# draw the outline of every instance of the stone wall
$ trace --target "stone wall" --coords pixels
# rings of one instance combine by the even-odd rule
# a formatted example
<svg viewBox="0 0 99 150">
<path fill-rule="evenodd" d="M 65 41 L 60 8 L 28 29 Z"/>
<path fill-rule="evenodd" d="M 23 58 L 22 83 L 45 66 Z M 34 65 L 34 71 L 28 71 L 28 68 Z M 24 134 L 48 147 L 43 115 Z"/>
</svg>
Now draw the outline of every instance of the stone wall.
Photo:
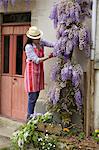
<svg viewBox="0 0 99 150">
<path fill-rule="evenodd" d="M 35 7 L 36 5 L 35 10 L 35 12 L 33 9 L 32 14 L 32 20 L 31 24 L 33 25 L 37 25 L 44 33 L 44 34 L 43 38 L 47 40 L 48 41 L 55 41 L 55 29 L 54 31 L 52 22 L 49 18 L 50 13 L 53 3 L 56 0 L 46 0 L 40 1 L 42 0 L 36 0 Z M 44 62 L 44 66 L 45 78 L 45 90 L 41 91 L 40 98 L 39 96 L 40 102 L 41 104 L 43 100 L 44 103 L 48 98 L 47 99 L 47 94 L 51 85 L 51 83 L 50 74 L 54 59 L 53 58 L 50 60 L 46 60 L 48 61 Z M 45 56 L 47 56 L 52 50 L 52 48 L 45 48 Z M 38 112 L 38 109 L 37 110 Z"/>
</svg>

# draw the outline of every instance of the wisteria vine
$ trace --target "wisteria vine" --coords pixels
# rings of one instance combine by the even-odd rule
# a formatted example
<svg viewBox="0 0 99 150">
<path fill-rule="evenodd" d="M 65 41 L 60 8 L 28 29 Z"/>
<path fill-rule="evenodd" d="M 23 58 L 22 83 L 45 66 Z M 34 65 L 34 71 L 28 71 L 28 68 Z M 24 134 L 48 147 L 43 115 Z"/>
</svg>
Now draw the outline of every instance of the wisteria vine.
<svg viewBox="0 0 99 150">
<path fill-rule="evenodd" d="M 80 88 L 83 74 L 83 70 L 79 64 L 76 64 L 76 65 L 72 63 L 72 55 L 75 50 L 78 49 L 84 52 L 86 56 L 86 57 L 90 58 L 90 32 L 88 28 L 83 23 L 86 17 L 91 17 L 90 2 L 90 0 L 61 0 L 56 3 L 53 6 L 50 16 L 49 16 L 52 21 L 53 19 L 54 27 L 56 30 L 56 35 L 57 41 L 54 47 L 53 54 L 55 56 L 59 59 L 53 67 L 51 75 L 52 81 L 54 81 L 54 85 L 51 89 L 49 93 L 50 104 L 51 104 L 50 108 L 56 108 L 55 110 L 59 112 L 61 116 L 64 111 L 66 116 L 66 112 L 69 116 L 72 114 L 72 109 L 76 109 L 77 111 L 81 112 L 83 102 L 82 93 Z"/>
</svg>

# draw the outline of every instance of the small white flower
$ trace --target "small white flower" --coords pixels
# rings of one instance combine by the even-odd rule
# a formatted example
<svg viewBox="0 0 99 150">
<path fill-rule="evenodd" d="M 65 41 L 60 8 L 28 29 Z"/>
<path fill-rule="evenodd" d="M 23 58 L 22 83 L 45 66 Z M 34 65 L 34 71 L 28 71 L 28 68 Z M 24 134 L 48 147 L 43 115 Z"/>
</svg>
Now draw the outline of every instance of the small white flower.
<svg viewBox="0 0 99 150">
<path fill-rule="evenodd" d="M 53 146 L 51 145 L 53 144 L 49 143 L 50 146 Z"/>
<path fill-rule="evenodd" d="M 18 142 L 18 146 L 21 148 L 23 148 L 24 141 L 22 140 L 24 139 L 19 138 Z"/>
<path fill-rule="evenodd" d="M 53 145 L 54 148 L 57 146 Z"/>
<path fill-rule="evenodd" d="M 43 145 L 42 149 L 46 148 L 44 147 Z"/>
<path fill-rule="evenodd" d="M 41 140 L 39 137 L 38 141 L 40 142 Z"/>
<path fill-rule="evenodd" d="M 46 134 L 45 138 L 48 138 L 48 134 Z"/>
<path fill-rule="evenodd" d="M 28 131 L 24 133 L 24 140 L 26 141 L 29 134 L 29 132 Z"/>
<path fill-rule="evenodd" d="M 38 123 L 38 120 L 33 120 L 33 123 L 36 124 Z"/>
<path fill-rule="evenodd" d="M 42 141 L 42 138 L 38 138 L 38 141 Z"/>
<path fill-rule="evenodd" d="M 45 145 L 45 143 L 42 144 Z"/>
</svg>

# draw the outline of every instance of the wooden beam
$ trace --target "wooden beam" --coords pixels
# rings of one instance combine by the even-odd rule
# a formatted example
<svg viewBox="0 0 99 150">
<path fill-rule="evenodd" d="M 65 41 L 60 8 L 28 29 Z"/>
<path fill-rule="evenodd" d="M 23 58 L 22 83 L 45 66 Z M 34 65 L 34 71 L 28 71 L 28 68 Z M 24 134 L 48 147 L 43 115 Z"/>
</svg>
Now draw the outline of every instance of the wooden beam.
<svg viewBox="0 0 99 150">
<path fill-rule="evenodd" d="M 91 62 L 92 61 L 88 60 L 87 68 L 86 77 L 86 87 L 87 85 L 86 94 L 86 130 L 85 128 L 86 132 L 86 136 L 87 138 L 90 134 L 90 128 L 91 120 L 90 122 L 91 116 L 90 111 L 91 113 L 90 108 L 91 94 L 91 87 L 90 89 L 91 83 L 90 85 L 91 81 L 90 83 L 91 75 Z"/>
<path fill-rule="evenodd" d="M 86 72 L 84 72 L 83 77 L 83 86 L 84 84 L 83 91 L 83 115 L 84 115 L 82 119 L 84 119 L 83 124 L 84 122 L 83 127 L 85 133 L 86 131 L 86 97 L 87 93 L 86 95 L 87 91 L 86 93 L 87 87 L 86 83 L 87 79 L 86 80 L 87 76 L 86 78 Z"/>
<path fill-rule="evenodd" d="M 91 127 L 91 132 L 93 132 L 94 128 L 94 98 L 95 84 L 95 74 L 94 65 L 94 61 L 91 61 L 91 97 L 90 101 L 91 99 L 90 103 L 91 107 L 90 105 L 91 109 L 90 112 L 91 110 L 91 125 L 90 123 Z"/>
</svg>

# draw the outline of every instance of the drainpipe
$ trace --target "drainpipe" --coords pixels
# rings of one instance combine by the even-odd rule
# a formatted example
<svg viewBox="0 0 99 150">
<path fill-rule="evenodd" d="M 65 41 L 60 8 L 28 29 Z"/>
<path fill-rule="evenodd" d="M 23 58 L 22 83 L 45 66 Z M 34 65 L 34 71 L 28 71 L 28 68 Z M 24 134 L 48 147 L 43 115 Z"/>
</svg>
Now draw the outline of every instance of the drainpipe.
<svg viewBox="0 0 99 150">
<path fill-rule="evenodd" d="M 96 19 L 97 13 L 96 15 L 97 9 L 97 0 L 93 0 L 92 14 L 92 43 L 91 56 L 91 60 L 94 60 L 95 56 L 96 40 Z"/>
<path fill-rule="evenodd" d="M 95 116 L 94 111 L 94 107 L 95 103 L 94 105 L 94 100 L 95 96 L 94 98 L 95 86 L 95 75 L 94 64 L 95 56 L 96 42 L 96 26 L 97 12 L 97 0 L 93 0 L 92 15 L 92 40 L 91 55 L 91 69 L 90 67 L 91 71 L 90 69 L 91 73 L 91 77 L 90 78 L 91 82 L 89 83 L 91 83 L 90 87 L 91 93 L 90 103 L 90 107 L 91 115 L 90 114 L 91 118 L 90 117 L 91 120 L 91 126 L 90 127 L 91 133 L 94 129 L 94 114 Z"/>
</svg>

